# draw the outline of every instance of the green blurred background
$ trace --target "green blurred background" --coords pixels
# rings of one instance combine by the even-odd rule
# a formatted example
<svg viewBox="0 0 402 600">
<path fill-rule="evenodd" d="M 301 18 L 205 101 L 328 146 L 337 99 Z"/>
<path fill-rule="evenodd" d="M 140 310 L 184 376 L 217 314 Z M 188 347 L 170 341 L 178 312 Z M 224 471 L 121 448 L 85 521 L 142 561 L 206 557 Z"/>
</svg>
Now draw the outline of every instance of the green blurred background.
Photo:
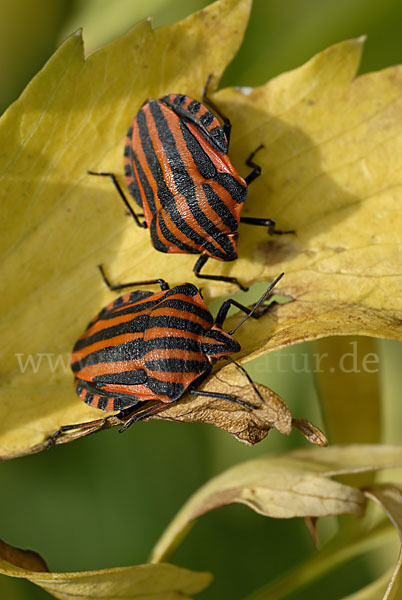
<svg viewBox="0 0 402 600">
<path fill-rule="evenodd" d="M 86 570 L 143 563 L 160 534 L 190 494 L 215 474 L 239 461 L 307 444 L 296 432 L 286 439 L 274 431 L 256 448 L 247 448 L 224 433 L 207 426 L 155 422 L 135 424 L 125 435 L 110 431 L 31 457 L 16 460 L 1 465 L 0 537 L 14 546 L 38 550 L 53 571 Z M 255 0 L 243 47 L 225 74 L 222 85 L 257 85 L 282 72 L 299 66 L 317 52 L 338 41 L 364 34 L 368 35 L 361 73 L 402 62 L 400 32 L 402 21 L 402 4 L 396 0 L 339 0 L 335 3 L 312 0 Z M 207 5 L 208 1 L 184 0 L 1 0 L 0 41 L 0 111 L 6 109 L 65 37 L 79 27 L 83 27 L 86 52 L 91 52 L 123 33 L 138 21 L 152 15 L 154 26 L 172 23 Z M 238 600 L 316 551 L 302 520 L 276 520 L 263 518 L 243 506 L 233 506 L 218 510 L 201 519 L 175 555 L 172 562 L 197 570 L 209 570 L 215 574 L 215 582 L 199 597 L 208 600 L 227 598 Z M 308 343 L 282 351 L 282 374 L 277 371 L 278 356 L 250 365 L 250 373 L 282 395 L 296 417 L 304 417 L 325 428 L 320 412 L 312 372 L 294 372 L 303 369 L 304 356 L 312 351 Z M 380 341 L 378 345 L 383 394 L 383 441 L 390 443 L 400 442 L 400 402 L 402 350 L 400 343 Z M 323 597 L 335 600 L 367 583 L 376 574 L 370 561 L 359 559 L 329 575 L 309 589 L 292 596 L 294 600 Z M 49 598 L 48 594 L 23 581 L 1 576 L 0 597 L 8 600 Z"/>
</svg>

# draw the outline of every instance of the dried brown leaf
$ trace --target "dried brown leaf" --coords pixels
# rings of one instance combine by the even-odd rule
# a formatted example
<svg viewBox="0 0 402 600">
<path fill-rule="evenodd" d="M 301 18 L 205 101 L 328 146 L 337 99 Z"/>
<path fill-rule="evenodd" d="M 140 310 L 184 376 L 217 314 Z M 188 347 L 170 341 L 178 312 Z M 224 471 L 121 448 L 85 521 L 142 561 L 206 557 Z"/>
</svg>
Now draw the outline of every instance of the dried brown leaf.
<svg viewBox="0 0 402 600">
<path fill-rule="evenodd" d="M 1 540 L 0 541 L 0 559 L 4 560 L 16 567 L 30 571 L 43 572 L 48 572 L 48 568 L 45 561 L 39 554 L 32 550 L 19 549 L 12 546 Z"/>
<path fill-rule="evenodd" d="M 188 394 L 175 403 L 162 405 L 157 402 L 144 403 L 144 410 L 153 407 L 156 412 L 144 420 L 152 419 L 191 423 L 205 423 L 213 425 L 227 432 L 248 445 L 254 445 L 266 437 L 270 429 L 275 429 L 282 434 L 289 435 L 293 428 L 298 429 L 308 441 L 319 446 L 327 445 L 327 438 L 318 428 L 305 419 L 293 419 L 289 409 L 281 397 L 269 388 L 259 383 L 251 384 L 245 375 L 232 364 L 228 369 L 221 370 L 204 381 L 197 387 L 198 391 L 212 392 L 230 395 L 252 405 L 252 409 L 235 402 L 198 395 Z M 113 427 L 123 427 L 130 417 L 121 418 L 117 415 L 111 415 L 88 423 L 83 427 L 74 427 L 52 440 L 46 440 L 28 450 L 25 454 L 38 452 L 56 444 L 65 443 Z M 14 455 L 3 459 L 15 457 Z"/>
<path fill-rule="evenodd" d="M 299 430 L 309 442 L 319 446 L 328 446 L 328 441 L 325 435 L 322 433 L 320 429 L 308 421 L 304 419 L 292 419 L 293 427 Z"/>
<path fill-rule="evenodd" d="M 241 372 L 232 366 L 229 370 L 224 372 L 220 371 L 201 384 L 197 389 L 200 391 L 215 392 L 232 395 L 254 406 L 254 409 L 249 409 L 235 402 L 187 394 L 183 400 L 174 404 L 170 405 L 154 418 L 186 422 L 202 422 L 211 424 L 232 434 L 239 440 L 249 445 L 253 445 L 265 438 L 271 428 L 277 429 L 281 434 L 290 435 L 292 428 L 292 416 L 287 406 L 280 396 L 267 387 L 257 383 L 254 388 L 248 381 Z"/>
</svg>

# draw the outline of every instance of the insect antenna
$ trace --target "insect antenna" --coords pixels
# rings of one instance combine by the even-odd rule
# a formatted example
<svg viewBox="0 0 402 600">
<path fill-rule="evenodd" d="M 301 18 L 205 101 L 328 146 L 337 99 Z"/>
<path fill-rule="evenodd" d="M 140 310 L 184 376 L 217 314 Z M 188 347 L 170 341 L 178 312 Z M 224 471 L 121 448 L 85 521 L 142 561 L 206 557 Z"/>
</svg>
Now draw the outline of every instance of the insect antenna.
<svg viewBox="0 0 402 600">
<path fill-rule="evenodd" d="M 267 298 L 269 294 L 274 287 L 280 280 L 283 277 L 284 273 L 281 273 L 270 285 L 258 301 L 253 307 L 250 311 L 233 330 L 229 331 L 229 334 L 232 335 L 242 325 L 251 317 L 253 316 L 255 312 L 258 308 Z"/>
</svg>

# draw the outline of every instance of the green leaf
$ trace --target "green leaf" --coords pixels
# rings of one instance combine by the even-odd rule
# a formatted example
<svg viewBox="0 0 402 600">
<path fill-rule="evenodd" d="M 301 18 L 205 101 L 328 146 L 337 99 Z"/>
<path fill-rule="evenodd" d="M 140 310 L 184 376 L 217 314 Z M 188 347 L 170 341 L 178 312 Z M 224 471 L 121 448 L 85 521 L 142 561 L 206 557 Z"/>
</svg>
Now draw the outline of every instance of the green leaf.
<svg viewBox="0 0 402 600">
<path fill-rule="evenodd" d="M 386 573 L 375 581 L 354 593 L 343 598 L 342 600 L 378 600 L 381 598 L 383 598 L 393 574 L 393 568 Z"/>
<path fill-rule="evenodd" d="M 276 579 L 249 596 L 246 600 L 281 600 L 288 597 L 292 592 L 298 592 L 327 573 L 354 558 L 372 550 L 383 551 L 385 545 L 391 544 L 395 538 L 394 529 L 386 522 L 382 522 L 376 527 L 357 536 L 349 536 L 347 532 L 342 531 L 321 551 L 283 574 L 279 575 Z"/>
<path fill-rule="evenodd" d="M 319 340 L 314 343 L 314 350 L 321 358 L 319 368 L 314 371 L 318 387 L 320 402 L 323 410 L 329 436 L 332 443 L 340 444 L 355 443 L 379 443 L 381 439 L 381 399 L 379 359 L 376 340 L 366 337 L 357 337 L 340 336 Z"/>
</svg>

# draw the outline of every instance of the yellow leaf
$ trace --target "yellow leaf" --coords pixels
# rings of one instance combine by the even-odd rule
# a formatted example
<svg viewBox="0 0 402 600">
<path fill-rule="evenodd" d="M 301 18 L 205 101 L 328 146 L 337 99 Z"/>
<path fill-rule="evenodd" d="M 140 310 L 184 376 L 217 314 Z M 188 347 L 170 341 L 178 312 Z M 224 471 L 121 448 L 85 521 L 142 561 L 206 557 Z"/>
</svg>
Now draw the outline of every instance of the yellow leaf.
<svg viewBox="0 0 402 600">
<path fill-rule="evenodd" d="M 364 496 L 379 503 L 393 524 L 394 530 L 386 520 L 376 522 L 369 518 L 361 524 L 361 529 L 346 527 L 342 530 L 318 553 L 313 555 L 252 594 L 247 600 L 279 600 L 287 597 L 292 593 L 299 593 L 300 589 L 312 583 L 329 571 L 357 557 L 375 550 L 381 555 L 395 538 L 395 528 L 401 537 L 402 516 L 401 485 L 391 483 L 389 484 L 374 484 L 363 490 Z M 348 473 L 361 473 L 371 469 L 384 469 L 401 465 L 402 451 L 401 447 L 367 445 L 349 445 L 347 446 L 331 447 L 319 452 L 314 449 L 296 451 L 287 454 L 295 460 L 307 461 L 311 469 L 331 476 Z M 372 583 L 354 594 L 346 596 L 343 600 L 395 600 L 399 598 L 402 554 L 400 554 L 396 566 Z"/>
<path fill-rule="evenodd" d="M 337 476 L 351 474 L 362 473 L 373 470 L 383 470 L 389 468 L 394 468 L 402 466 L 402 446 L 367 444 L 351 444 L 342 446 L 331 446 L 324 449 L 312 448 L 295 450 L 288 453 L 292 460 L 298 460 L 305 461 L 309 464 L 309 468 L 321 473 L 325 473 L 326 476 Z"/>
<path fill-rule="evenodd" d="M 173 272 L 164 265 L 180 269 L 171 281 L 187 279 L 190 272 L 185 265 L 188 257 L 169 257 L 156 252 L 151 245 L 148 232 L 135 230 L 109 185 L 87 175 L 87 169 L 107 168 L 121 173 L 125 132 L 144 99 L 182 90 L 195 97 L 200 97 L 209 72 L 216 83 L 240 45 L 250 10 L 250 0 L 221 0 L 178 24 L 153 30 L 149 21 L 139 23 L 124 36 L 84 60 L 82 35 L 79 31 L 65 42 L 0 120 L 0 188 L 2 212 L 2 233 L 0 237 L 1 279 L 6 291 L 1 298 L 1 351 L 0 456 L 17 454 L 42 441 L 62 424 L 88 421 L 100 412 L 81 403 L 74 394 L 68 361 L 72 346 L 90 319 L 111 297 L 99 276 L 96 264 L 119 265 L 134 274 L 146 271 L 148 278 L 156 273 L 169 277 Z"/>
<path fill-rule="evenodd" d="M 0 541 L 0 573 L 13 577 L 24 578 L 47 591 L 51 595 L 61 600 L 70 600 L 78 597 L 83 600 L 103 599 L 108 600 L 116 600 L 120 598 L 138 600 L 184 600 L 199 592 L 209 584 L 212 578 L 209 573 L 195 572 L 168 564 L 160 564 L 156 565 L 148 564 L 131 567 L 116 568 L 93 571 L 66 573 L 50 573 L 43 569 L 43 560 L 35 553 L 31 551 L 23 551 L 12 547 Z M 31 561 L 27 563 L 27 553 Z M 35 561 L 31 562 L 34 555 Z"/>
<path fill-rule="evenodd" d="M 361 55 L 363 40 L 357 39 L 338 44 L 319 54 L 299 69 L 284 74 L 256 89 L 222 90 L 213 98 L 234 121 L 231 151 L 235 164 L 240 164 L 246 154 L 245 149 L 263 143 L 264 147 L 257 155 L 264 174 L 251 185 L 243 215 L 268 216 L 275 220 L 279 229 L 295 229 L 296 235 L 269 237 L 258 227 L 249 235 L 246 224 L 240 228 L 238 260 L 231 273 L 248 282 L 271 279 L 282 270 L 286 273 L 279 287 L 296 300 L 275 311 L 275 323 L 267 321 L 267 330 L 254 322 L 238 334 L 244 353 L 253 352 L 253 356 L 292 343 L 332 335 L 358 334 L 402 339 L 401 288 L 402 173 L 401 168 L 402 142 L 402 67 L 398 66 L 355 78 Z"/>
<path fill-rule="evenodd" d="M 163 276 L 171 285 L 192 278 L 193 256 L 158 254 L 150 244 L 148 232 L 136 228 L 127 216 L 110 182 L 88 177 L 87 169 L 114 171 L 121 179 L 124 134 L 143 100 L 176 91 L 200 98 L 208 73 L 213 73 L 212 89 L 240 45 L 250 9 L 250 0 L 221 0 L 176 25 L 153 30 L 148 20 L 139 24 L 127 34 L 84 60 L 80 32 L 68 39 L 0 121 L 0 169 L 3 216 L 0 242 L 1 278 L 7 292 L 2 295 L 2 397 L 0 405 L 0 456 L 24 453 L 63 425 L 88 421 L 100 414 L 75 398 L 67 360 L 72 346 L 90 319 L 113 297 L 103 284 L 95 266 L 104 263 L 114 282 Z M 243 160 L 261 141 L 265 147 L 257 154 L 264 173 L 251 187 L 244 214 L 275 218 L 280 229 L 296 229 L 296 235 L 271 237 L 246 225 L 240 227 L 239 259 L 233 263 L 208 262 L 208 272 L 235 275 L 245 283 L 270 279 L 284 269 L 281 291 L 296 300 L 275 308 L 258 323 L 251 320 L 238 332 L 244 360 L 286 345 L 331 334 L 355 333 L 401 338 L 401 326 L 398 230 L 399 224 L 398 143 L 400 78 L 398 67 L 353 80 L 360 56 L 361 40 L 335 45 L 296 70 L 252 91 L 225 90 L 212 97 L 233 120 L 233 146 L 230 154 L 244 175 Z M 221 294 L 228 287 L 204 283 L 205 298 Z"/>
<path fill-rule="evenodd" d="M 364 491 L 367 496 L 368 497 L 378 503 L 383 509 L 394 526 L 397 530 L 400 537 L 402 540 L 402 486 L 397 484 L 385 483 L 373 484 L 366 487 Z"/>
<path fill-rule="evenodd" d="M 304 450 L 297 450 L 275 457 L 249 461 L 231 468 L 214 478 L 196 492 L 178 513 L 157 543 L 153 551 L 151 561 L 156 562 L 167 558 L 198 517 L 215 508 L 236 502 L 245 504 L 259 513 L 271 517 L 279 518 L 302 517 L 316 517 L 347 513 L 362 514 L 364 507 L 363 494 L 357 489 L 331 481 L 328 477 L 342 474 L 381 469 L 402 465 L 402 448 L 391 446 L 358 445 L 354 446 L 335 446 L 323 449 L 311 448 Z"/>
<path fill-rule="evenodd" d="M 397 484 L 374 484 L 367 487 L 365 491 L 366 496 L 380 505 L 398 532 L 400 538 L 402 541 L 402 486 Z M 401 547 L 397 563 L 389 579 L 385 592 L 383 596 L 383 600 L 396 600 L 402 596 L 402 545 Z"/>
</svg>

